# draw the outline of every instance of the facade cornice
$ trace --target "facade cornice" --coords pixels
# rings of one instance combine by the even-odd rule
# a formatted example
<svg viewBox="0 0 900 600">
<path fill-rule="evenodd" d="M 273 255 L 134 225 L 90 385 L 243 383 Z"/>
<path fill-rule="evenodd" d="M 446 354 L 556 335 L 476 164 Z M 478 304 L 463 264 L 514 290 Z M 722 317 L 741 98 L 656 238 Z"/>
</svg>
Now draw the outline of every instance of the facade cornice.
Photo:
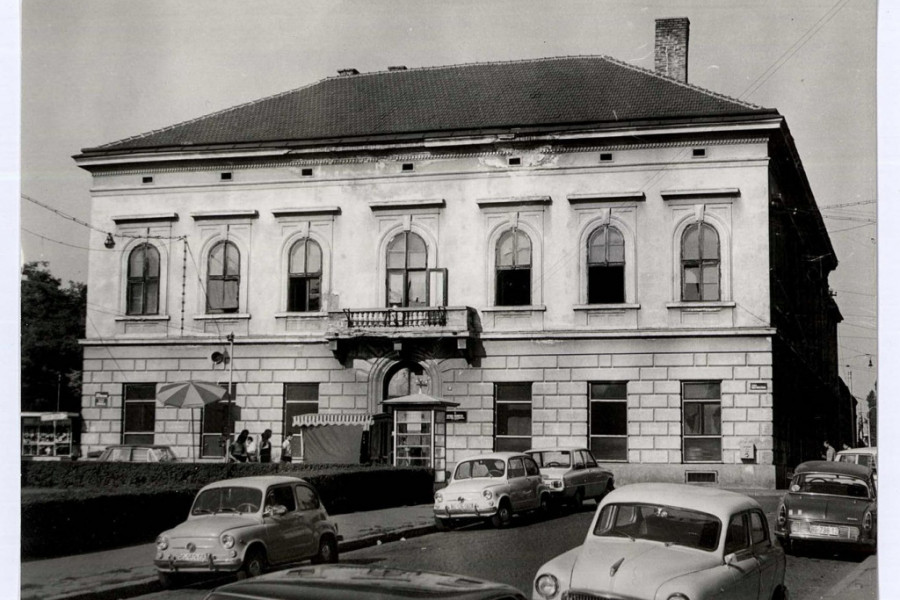
<svg viewBox="0 0 900 600">
<path fill-rule="evenodd" d="M 121 215 L 111 217 L 114 223 L 118 225 L 134 223 L 155 222 L 171 222 L 178 221 L 179 217 L 177 213 L 173 212 L 171 213 L 152 214 L 140 215 Z"/>
<path fill-rule="evenodd" d="M 404 200 L 374 201 L 368 203 L 369 208 L 374 212 L 393 210 L 430 209 L 443 209 L 446 205 L 446 200 L 439 198 L 432 199 L 414 199 Z"/>
<path fill-rule="evenodd" d="M 180 155 L 151 155 L 145 161 L 109 160 L 101 165 L 110 167 L 93 172 L 94 177 L 222 170 L 224 165 L 233 170 L 362 164 L 394 161 L 437 160 L 451 160 L 505 156 L 521 152 L 521 148 L 512 148 L 516 143 L 545 144 L 538 152 L 546 155 L 648 149 L 732 145 L 760 143 L 766 140 L 766 136 L 758 135 L 736 138 L 717 138 L 712 136 L 700 139 L 663 141 L 625 142 L 611 140 L 607 143 L 573 147 L 574 138 L 563 144 L 560 136 L 538 136 L 502 139 L 498 135 L 491 139 L 482 138 L 469 144 L 413 144 L 348 148 L 320 148 L 303 151 L 304 154 L 350 154 L 354 152 L 366 153 L 359 156 L 329 156 L 299 157 L 300 150 L 238 154 L 225 156 L 215 152 Z M 493 149 L 467 151 L 468 146 L 494 144 L 501 146 Z M 235 158 L 250 160 L 264 158 L 253 163 L 236 165 Z M 152 166 L 153 162 L 166 162 L 166 166 Z M 641 131 L 641 137 L 652 134 Z M 182 164 L 173 165 L 174 160 Z"/>
<path fill-rule="evenodd" d="M 342 214 L 342 209 L 338 206 L 325 206 L 321 207 L 301 207 L 273 209 L 271 212 L 275 218 L 280 218 L 300 216 L 300 217 L 307 216 L 329 215 L 336 216 Z"/>
<path fill-rule="evenodd" d="M 204 220 L 216 220 L 239 219 L 256 219 L 259 215 L 259 211 L 255 210 L 241 210 L 219 211 L 201 211 L 189 213 L 195 221 Z"/>
<path fill-rule="evenodd" d="M 641 191 L 636 191 L 632 192 L 604 193 L 588 193 L 570 194 L 566 196 L 570 204 L 575 205 L 591 203 L 616 202 L 626 201 L 633 202 L 638 202 L 645 201 L 646 197 L 645 193 Z"/>
<path fill-rule="evenodd" d="M 740 197 L 741 193 L 739 188 L 712 188 L 708 189 L 663 190 L 659 193 L 664 200 L 676 200 L 706 198 L 736 198 Z"/>
<path fill-rule="evenodd" d="M 484 198 L 476 200 L 477 205 L 482 209 L 495 208 L 506 208 L 522 206 L 544 206 L 549 205 L 553 202 L 550 196 L 519 196 L 517 197 L 491 198 Z"/>
</svg>

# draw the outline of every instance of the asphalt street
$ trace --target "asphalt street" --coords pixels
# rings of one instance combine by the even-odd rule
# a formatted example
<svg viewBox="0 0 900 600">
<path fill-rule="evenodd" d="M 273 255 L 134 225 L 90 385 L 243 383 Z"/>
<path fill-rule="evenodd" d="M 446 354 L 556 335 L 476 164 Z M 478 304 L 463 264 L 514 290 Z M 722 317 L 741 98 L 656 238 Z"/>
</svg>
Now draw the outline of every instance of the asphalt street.
<svg viewBox="0 0 900 600">
<path fill-rule="evenodd" d="M 529 596 L 533 575 L 545 561 L 581 543 L 585 535 L 595 507 L 589 502 L 583 511 L 573 514 L 564 513 L 546 520 L 516 518 L 509 529 L 497 530 L 479 524 L 448 532 L 437 533 L 367 548 L 343 554 L 340 562 L 385 567 L 447 571 L 504 582 L 516 586 Z M 859 565 L 865 556 L 836 554 L 828 552 L 788 557 L 786 580 L 794 600 L 819 600 Z M 202 582 L 183 589 L 140 596 L 144 600 L 201 600 L 207 591 L 228 580 L 216 582 Z M 771 523 L 774 519 L 778 498 L 758 498 Z"/>
</svg>

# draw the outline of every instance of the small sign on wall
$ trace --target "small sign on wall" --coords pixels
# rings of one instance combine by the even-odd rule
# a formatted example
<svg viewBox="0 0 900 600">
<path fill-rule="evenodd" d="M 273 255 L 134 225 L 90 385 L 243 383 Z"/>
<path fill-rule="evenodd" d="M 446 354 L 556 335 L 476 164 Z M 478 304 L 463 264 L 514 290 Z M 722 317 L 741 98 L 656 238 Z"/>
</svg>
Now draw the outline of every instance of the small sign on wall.
<svg viewBox="0 0 900 600">
<path fill-rule="evenodd" d="M 467 423 L 467 411 L 449 410 L 446 413 L 446 421 L 449 423 Z"/>
<path fill-rule="evenodd" d="M 750 390 L 758 391 L 763 391 L 768 389 L 768 384 L 765 382 L 750 382 Z"/>
<path fill-rule="evenodd" d="M 109 401 L 109 392 L 96 392 L 94 395 L 94 407 L 108 407 Z"/>
</svg>

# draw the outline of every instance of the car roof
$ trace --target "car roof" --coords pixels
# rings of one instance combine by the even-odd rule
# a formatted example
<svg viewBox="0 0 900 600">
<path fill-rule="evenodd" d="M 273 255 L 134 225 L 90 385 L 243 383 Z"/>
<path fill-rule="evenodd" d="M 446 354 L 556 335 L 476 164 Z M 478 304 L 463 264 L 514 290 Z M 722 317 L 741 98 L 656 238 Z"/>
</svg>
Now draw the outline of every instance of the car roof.
<svg viewBox="0 0 900 600">
<path fill-rule="evenodd" d="M 494 459 L 507 460 L 512 457 L 522 456 L 526 454 L 523 452 L 517 452 L 502 451 L 498 452 L 488 453 L 483 454 L 468 456 L 459 460 L 459 462 L 481 459 Z"/>
<path fill-rule="evenodd" d="M 533 448 L 526 451 L 528 453 L 536 452 L 555 451 L 588 451 L 588 449 L 583 447 L 577 446 L 555 446 L 557 447 L 537 448 Z"/>
<path fill-rule="evenodd" d="M 735 512 L 760 507 L 759 503 L 751 497 L 735 492 L 716 488 L 685 484 L 665 483 L 637 483 L 620 487 L 609 493 L 602 501 L 604 505 L 610 503 L 642 503 L 659 504 L 695 510 L 716 516 L 724 520 Z"/>
<path fill-rule="evenodd" d="M 817 460 L 802 463 L 795 468 L 794 474 L 811 473 L 811 472 L 834 473 L 844 475 L 853 476 L 865 479 L 871 471 L 870 467 L 847 462 Z"/>
<path fill-rule="evenodd" d="M 434 597 L 475 600 L 485 598 L 496 598 L 499 594 L 523 597 L 520 591 L 508 585 L 463 575 L 426 571 L 416 571 L 346 564 L 328 564 L 300 567 L 276 572 L 226 585 L 216 590 L 216 597 L 227 597 L 226 593 L 237 598 L 271 598 L 276 597 L 287 600 L 313 597 L 320 598 L 430 598 Z"/>
<path fill-rule="evenodd" d="M 303 479 L 297 477 L 278 475 L 273 475 L 269 476 L 252 476 L 227 479 L 214 482 L 204 486 L 203 490 L 215 488 L 235 486 L 252 487 L 263 489 L 271 485 L 286 483 L 304 482 Z"/>
<path fill-rule="evenodd" d="M 857 454 L 872 455 L 877 455 L 877 447 L 863 447 L 861 448 L 854 448 L 850 449 L 842 450 L 837 453 L 839 455 L 853 455 Z"/>
</svg>

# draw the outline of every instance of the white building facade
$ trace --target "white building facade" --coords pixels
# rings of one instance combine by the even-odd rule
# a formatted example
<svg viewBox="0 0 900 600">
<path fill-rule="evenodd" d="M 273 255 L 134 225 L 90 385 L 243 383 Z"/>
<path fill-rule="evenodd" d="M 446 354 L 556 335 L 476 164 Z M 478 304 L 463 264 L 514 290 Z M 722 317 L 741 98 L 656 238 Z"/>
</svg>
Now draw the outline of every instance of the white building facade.
<svg viewBox="0 0 900 600">
<path fill-rule="evenodd" d="M 355 454 L 446 470 L 464 456 L 495 450 L 572 445 L 588 447 L 623 480 L 705 481 L 731 487 L 771 487 L 796 454 L 791 394 L 780 395 L 778 365 L 785 351 L 810 366 L 817 380 L 829 380 L 828 354 L 812 356 L 779 328 L 779 272 L 796 258 L 780 254 L 781 223 L 803 241 L 803 251 L 833 254 L 783 118 L 776 111 L 747 105 L 602 56 L 341 75 L 283 95 L 83 152 L 75 161 L 93 174 L 91 223 L 110 234 L 114 247 L 91 254 L 83 394 L 83 452 L 119 443 L 168 443 L 182 456 L 221 457 L 223 430 L 272 431 L 276 449 L 287 432 L 345 423 L 370 431 Z M 155 402 L 155 385 L 180 380 L 232 382 L 234 408 L 174 409 Z M 412 409 L 375 436 L 384 400 L 417 391 L 458 405 L 422 424 Z M 834 323 L 836 309 L 827 297 L 828 265 L 803 293 L 822 297 L 819 319 Z M 812 224 L 778 218 L 780 206 L 804 208 Z M 803 374 L 786 365 L 784 389 L 804 388 Z M 829 347 L 827 329 L 808 348 Z M 92 245 L 102 246 L 107 236 L 95 231 Z M 337 108 L 319 109 L 322 98 L 331 98 Z M 229 360 L 215 363 L 214 353 L 229 353 Z M 410 447 L 395 447 L 403 432 Z M 328 452 L 327 439 L 315 451 Z"/>
</svg>

